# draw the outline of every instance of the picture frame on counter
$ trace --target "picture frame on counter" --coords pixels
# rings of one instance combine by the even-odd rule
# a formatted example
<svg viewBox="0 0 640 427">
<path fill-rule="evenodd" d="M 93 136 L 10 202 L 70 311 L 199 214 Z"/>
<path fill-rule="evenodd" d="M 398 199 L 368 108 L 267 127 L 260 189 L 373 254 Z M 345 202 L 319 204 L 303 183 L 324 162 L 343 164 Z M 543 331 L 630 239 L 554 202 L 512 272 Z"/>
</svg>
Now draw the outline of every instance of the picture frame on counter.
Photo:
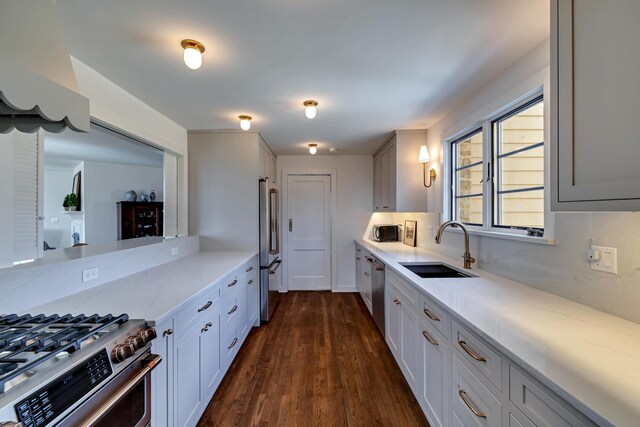
<svg viewBox="0 0 640 427">
<path fill-rule="evenodd" d="M 403 239 L 403 243 L 410 246 L 415 247 L 416 245 L 416 235 L 417 221 L 411 220 L 405 220 L 404 232 Z"/>
</svg>

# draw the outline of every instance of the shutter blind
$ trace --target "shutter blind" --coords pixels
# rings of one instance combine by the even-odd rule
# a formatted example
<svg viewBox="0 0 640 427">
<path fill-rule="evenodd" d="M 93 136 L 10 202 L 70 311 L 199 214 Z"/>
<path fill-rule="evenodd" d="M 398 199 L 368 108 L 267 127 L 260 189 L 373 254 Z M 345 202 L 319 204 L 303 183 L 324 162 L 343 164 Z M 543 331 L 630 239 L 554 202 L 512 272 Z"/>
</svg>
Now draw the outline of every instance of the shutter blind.
<svg viewBox="0 0 640 427">
<path fill-rule="evenodd" d="M 38 133 L 29 134 L 17 132 L 13 132 L 13 170 L 12 174 L 13 182 L 13 261 L 16 262 L 38 258 L 38 185 L 42 184 L 38 182 Z"/>
</svg>

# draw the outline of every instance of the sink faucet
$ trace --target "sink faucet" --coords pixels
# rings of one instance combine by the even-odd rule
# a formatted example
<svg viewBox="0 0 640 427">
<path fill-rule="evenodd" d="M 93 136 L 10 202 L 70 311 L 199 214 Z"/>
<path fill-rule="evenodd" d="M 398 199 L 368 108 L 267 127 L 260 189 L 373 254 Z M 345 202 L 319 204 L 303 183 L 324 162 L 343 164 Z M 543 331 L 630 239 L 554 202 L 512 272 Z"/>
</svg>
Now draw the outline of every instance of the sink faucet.
<svg viewBox="0 0 640 427">
<path fill-rule="evenodd" d="M 471 269 L 471 264 L 475 262 L 475 259 L 471 255 L 469 251 L 469 234 L 467 228 L 461 223 L 457 221 L 447 221 L 441 224 L 437 232 L 435 240 L 437 244 L 441 244 L 442 232 L 449 226 L 457 226 L 461 228 L 464 233 L 465 245 L 465 252 L 463 256 L 464 260 L 464 269 Z"/>
</svg>

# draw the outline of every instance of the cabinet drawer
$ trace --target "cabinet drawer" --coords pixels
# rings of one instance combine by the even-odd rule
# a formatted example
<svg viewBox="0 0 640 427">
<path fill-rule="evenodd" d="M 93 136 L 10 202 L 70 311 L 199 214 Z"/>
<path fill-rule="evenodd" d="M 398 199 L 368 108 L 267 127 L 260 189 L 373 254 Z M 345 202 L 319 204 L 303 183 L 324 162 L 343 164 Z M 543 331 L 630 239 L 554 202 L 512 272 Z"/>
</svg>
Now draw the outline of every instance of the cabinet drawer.
<svg viewBox="0 0 640 427">
<path fill-rule="evenodd" d="M 222 297 L 224 298 L 237 292 L 243 286 L 240 286 L 240 281 L 238 278 L 237 270 L 231 274 L 227 276 L 220 281 L 220 285 L 222 290 Z"/>
<path fill-rule="evenodd" d="M 449 339 L 451 328 L 451 317 L 429 298 L 423 296 L 421 309 L 424 318 L 442 334 L 445 338 Z"/>
<path fill-rule="evenodd" d="M 223 338 L 221 339 L 220 352 L 222 360 L 221 362 L 225 370 L 231 363 L 240 345 L 239 338 L 237 333 L 237 329 L 234 327 L 229 330 L 224 332 Z"/>
<path fill-rule="evenodd" d="M 216 284 L 212 288 L 207 290 L 201 294 L 196 296 L 183 307 L 178 313 L 176 317 L 176 327 L 178 339 L 187 331 L 203 321 L 207 314 L 215 310 L 220 306 L 221 292 L 220 284 Z"/>
<path fill-rule="evenodd" d="M 245 283 L 250 280 L 255 280 L 257 277 L 258 268 L 257 263 L 257 258 L 252 258 L 252 259 L 239 268 L 237 271 L 238 280 L 243 283 Z"/>
<path fill-rule="evenodd" d="M 408 304 L 412 306 L 417 308 L 420 299 L 418 291 L 410 284 L 404 279 L 396 273 L 387 268 L 386 272 L 386 281 L 394 286 L 402 299 L 404 304 Z"/>
<path fill-rule="evenodd" d="M 502 425 L 502 406 L 500 402 L 485 385 L 483 385 L 482 381 L 474 375 L 454 353 L 452 353 L 452 364 L 453 384 L 451 397 L 452 405 L 452 409 L 454 414 L 453 419 L 459 419 L 462 425 L 467 426 L 481 426 L 485 427 Z"/>
<path fill-rule="evenodd" d="M 587 420 L 559 397 L 549 390 L 545 390 L 535 384 L 530 380 L 516 368 L 511 364 L 509 371 L 509 400 L 519 409 L 538 427 L 546 426 L 557 427 L 589 426 L 594 425 Z"/>
<path fill-rule="evenodd" d="M 452 344 L 467 361 L 478 369 L 498 390 L 502 390 L 502 360 L 500 356 L 481 341 L 481 340 L 454 321 L 452 334 Z"/>
</svg>

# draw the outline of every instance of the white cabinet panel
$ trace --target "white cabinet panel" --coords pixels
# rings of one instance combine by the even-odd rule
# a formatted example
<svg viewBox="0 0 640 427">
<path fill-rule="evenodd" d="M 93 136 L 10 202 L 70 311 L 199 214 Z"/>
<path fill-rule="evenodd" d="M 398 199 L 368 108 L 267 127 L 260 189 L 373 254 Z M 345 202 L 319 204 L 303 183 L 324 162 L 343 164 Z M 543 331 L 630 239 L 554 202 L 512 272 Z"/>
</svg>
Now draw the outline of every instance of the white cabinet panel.
<svg viewBox="0 0 640 427">
<path fill-rule="evenodd" d="M 217 312 L 207 317 L 207 321 L 201 330 L 200 366 L 200 370 L 202 377 L 202 393 L 203 399 L 209 399 L 213 394 L 222 379 L 223 374 L 220 356 L 220 333 L 221 329 L 220 314 Z"/>
<path fill-rule="evenodd" d="M 174 324 L 174 319 L 172 318 L 155 325 L 158 337 L 152 341 L 152 345 L 151 349 L 152 353 L 157 354 L 162 357 L 162 363 L 152 371 L 152 425 L 159 427 L 166 427 L 170 425 L 169 420 L 173 420 L 173 382 L 174 356 L 173 352 Z"/>
<path fill-rule="evenodd" d="M 447 425 L 445 418 L 448 407 L 448 392 L 450 385 L 449 364 L 450 352 L 447 341 L 426 321 L 422 319 L 418 337 L 419 343 L 419 369 L 420 377 L 418 383 L 418 399 L 432 427 L 441 427 Z"/>
<path fill-rule="evenodd" d="M 417 390 L 418 376 L 418 368 L 420 341 L 417 338 L 419 334 L 419 319 L 417 315 L 410 306 L 401 304 L 401 356 L 401 367 L 404 373 L 405 378 L 413 390 Z"/>
<path fill-rule="evenodd" d="M 200 355 L 201 335 L 200 329 L 196 328 L 181 337 L 175 348 L 175 360 L 176 366 L 175 379 L 176 425 L 181 427 L 194 425 L 199 417 L 198 410 L 202 402 L 201 387 Z"/>
<path fill-rule="evenodd" d="M 629 53 L 637 51 L 640 29 L 636 22 L 640 14 L 640 3 L 636 0 L 618 0 L 614 2 L 604 2 L 600 0 L 554 0 L 552 4 L 551 59 L 552 73 L 551 125 L 552 183 L 552 210 L 596 211 L 601 210 L 640 210 L 640 171 L 637 160 L 640 156 L 640 148 L 637 118 L 640 107 L 640 85 L 636 83 L 640 70 L 640 56 Z"/>
<path fill-rule="evenodd" d="M 400 297 L 395 288 L 387 285 L 386 290 L 385 304 L 386 308 L 386 341 L 397 361 L 400 362 L 401 318 L 401 306 Z"/>
</svg>

